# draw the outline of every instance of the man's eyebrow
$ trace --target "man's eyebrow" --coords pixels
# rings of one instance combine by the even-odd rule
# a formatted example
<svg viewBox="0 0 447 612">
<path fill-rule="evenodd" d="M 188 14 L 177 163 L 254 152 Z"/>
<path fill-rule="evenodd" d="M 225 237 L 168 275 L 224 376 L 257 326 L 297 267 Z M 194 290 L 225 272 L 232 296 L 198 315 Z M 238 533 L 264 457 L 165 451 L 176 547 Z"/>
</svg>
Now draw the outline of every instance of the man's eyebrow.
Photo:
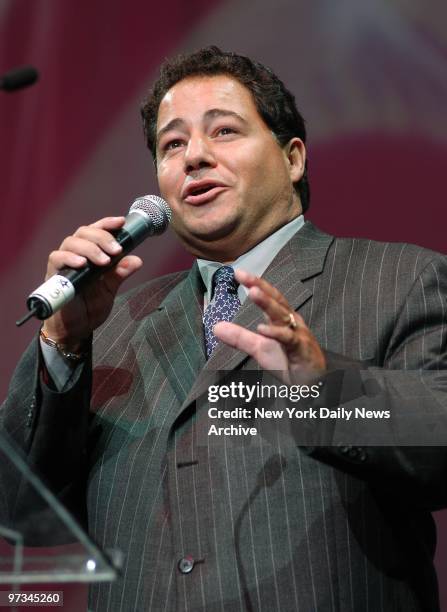
<svg viewBox="0 0 447 612">
<path fill-rule="evenodd" d="M 174 118 L 164 126 L 160 129 L 157 135 L 157 142 L 160 140 L 161 136 L 170 131 L 184 127 L 185 123 L 182 119 L 178 118 Z"/>
<path fill-rule="evenodd" d="M 228 110 L 226 109 L 214 108 L 206 111 L 203 116 L 204 120 L 208 121 L 217 117 L 232 117 L 244 123 L 248 122 L 240 115 L 234 111 Z M 175 118 L 170 121 L 164 126 L 160 129 L 157 135 L 157 143 L 163 135 L 168 132 L 172 130 L 184 128 L 186 123 L 183 119 L 179 118 Z"/>
<path fill-rule="evenodd" d="M 213 119 L 213 118 L 221 116 L 224 117 L 232 117 L 247 124 L 247 121 L 240 115 L 234 111 L 230 110 L 217 108 L 213 108 L 205 112 L 204 117 L 205 120 Z"/>
</svg>

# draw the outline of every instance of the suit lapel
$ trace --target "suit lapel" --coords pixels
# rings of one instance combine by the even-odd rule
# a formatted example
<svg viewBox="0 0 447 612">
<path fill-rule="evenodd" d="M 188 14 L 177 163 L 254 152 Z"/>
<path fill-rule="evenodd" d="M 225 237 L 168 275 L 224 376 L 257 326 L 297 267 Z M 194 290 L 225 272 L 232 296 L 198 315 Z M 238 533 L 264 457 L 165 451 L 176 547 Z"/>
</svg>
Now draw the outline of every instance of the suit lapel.
<svg viewBox="0 0 447 612">
<path fill-rule="evenodd" d="M 168 379 L 174 389 L 180 403 L 184 402 L 196 379 L 198 374 L 205 364 L 204 340 L 202 318 L 203 286 L 196 262 L 188 274 L 168 295 L 156 311 L 152 313 L 148 320 L 146 332 L 146 337 L 165 372 Z"/>
<path fill-rule="evenodd" d="M 328 249 L 334 238 L 318 230 L 310 222 L 306 222 L 302 229 L 294 235 L 278 254 L 262 276 L 282 293 L 296 312 L 312 295 L 311 289 L 302 282 L 321 273 L 323 269 Z M 181 410 L 199 397 L 206 390 L 212 379 L 212 372 L 235 369 L 248 359 L 247 355 L 220 342 L 211 357 L 205 364 L 185 400 Z M 258 324 L 264 320 L 262 311 L 247 298 L 232 322 L 255 332 Z"/>
</svg>

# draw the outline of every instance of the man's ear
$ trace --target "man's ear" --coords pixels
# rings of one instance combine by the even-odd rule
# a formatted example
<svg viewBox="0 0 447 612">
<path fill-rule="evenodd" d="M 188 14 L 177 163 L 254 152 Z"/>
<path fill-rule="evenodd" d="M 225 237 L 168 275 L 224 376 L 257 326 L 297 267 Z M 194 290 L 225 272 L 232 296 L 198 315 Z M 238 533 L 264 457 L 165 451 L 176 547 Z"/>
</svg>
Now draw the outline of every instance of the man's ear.
<svg viewBox="0 0 447 612">
<path fill-rule="evenodd" d="M 305 171 L 306 153 L 306 149 L 302 140 L 297 137 L 294 137 L 285 145 L 284 150 L 286 156 L 289 163 L 289 171 L 292 182 L 295 183 L 301 179 Z"/>
</svg>

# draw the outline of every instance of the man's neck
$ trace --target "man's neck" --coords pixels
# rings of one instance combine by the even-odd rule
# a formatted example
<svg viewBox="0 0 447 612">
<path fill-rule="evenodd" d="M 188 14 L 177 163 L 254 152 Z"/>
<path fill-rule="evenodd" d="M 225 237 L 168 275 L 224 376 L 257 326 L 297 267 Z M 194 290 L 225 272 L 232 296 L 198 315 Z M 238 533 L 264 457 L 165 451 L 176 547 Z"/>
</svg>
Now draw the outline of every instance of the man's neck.
<svg viewBox="0 0 447 612">
<path fill-rule="evenodd" d="M 301 229 L 304 224 L 304 217 L 301 215 L 283 226 L 245 253 L 233 260 L 226 262 L 198 258 L 197 261 L 202 279 L 206 288 L 204 299 L 205 307 L 209 301 L 213 274 L 216 270 L 223 265 L 230 265 L 235 268 L 240 268 L 249 272 L 257 276 L 262 276 L 265 271 L 279 252 L 296 233 Z M 247 293 L 244 287 L 240 287 L 238 292 L 241 303 L 245 300 Z"/>
</svg>

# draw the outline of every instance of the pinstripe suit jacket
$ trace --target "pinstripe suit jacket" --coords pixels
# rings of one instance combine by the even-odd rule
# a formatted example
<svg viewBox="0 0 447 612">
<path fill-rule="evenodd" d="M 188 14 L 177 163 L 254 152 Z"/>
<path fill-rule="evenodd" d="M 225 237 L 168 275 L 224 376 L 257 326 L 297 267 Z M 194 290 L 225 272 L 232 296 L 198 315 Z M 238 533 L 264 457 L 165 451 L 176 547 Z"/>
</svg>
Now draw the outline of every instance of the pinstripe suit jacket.
<svg viewBox="0 0 447 612">
<path fill-rule="evenodd" d="M 95 540 L 105 548 L 117 547 L 126 554 L 123 574 L 116 584 L 93 587 L 89 606 L 97 610 L 292 611 L 437 610 L 437 588 L 433 565 L 435 537 L 430 510 L 446 505 L 447 452 L 442 448 L 350 447 L 305 447 L 285 441 L 280 433 L 256 436 L 244 441 L 207 435 L 206 403 L 201 399 L 208 371 L 257 369 L 254 361 L 238 351 L 221 344 L 206 364 L 201 317 L 203 288 L 196 264 L 189 273 L 179 273 L 156 279 L 119 299 L 108 321 L 96 332 L 93 350 L 93 383 L 88 365 L 70 390 L 58 394 L 29 376 L 36 369 L 37 344 L 32 345 L 18 367 L 3 414 L 3 423 L 66 503 L 84 521 Z M 446 367 L 446 257 L 414 246 L 332 238 L 308 223 L 280 252 L 264 275 L 300 312 L 327 353 L 330 367 L 337 367 L 337 358 L 377 381 L 388 405 L 400 410 L 402 396 L 419 394 L 419 402 L 428 398 L 440 413 L 445 409 L 445 383 L 440 376 L 432 388 L 412 382 L 411 369 L 438 373 Z M 253 330 L 263 317 L 259 310 L 247 301 L 234 321 Z M 392 369 L 403 370 L 402 378 L 387 387 L 385 374 Z"/>
</svg>

